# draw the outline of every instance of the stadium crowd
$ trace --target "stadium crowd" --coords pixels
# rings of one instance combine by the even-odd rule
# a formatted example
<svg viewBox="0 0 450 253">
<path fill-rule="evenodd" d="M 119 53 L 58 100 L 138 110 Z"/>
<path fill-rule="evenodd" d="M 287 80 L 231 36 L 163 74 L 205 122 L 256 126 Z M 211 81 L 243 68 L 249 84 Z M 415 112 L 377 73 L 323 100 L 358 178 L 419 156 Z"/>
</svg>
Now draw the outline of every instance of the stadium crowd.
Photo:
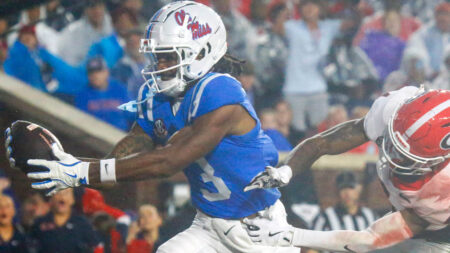
<svg viewBox="0 0 450 253">
<path fill-rule="evenodd" d="M 450 3 L 443 0 L 243 0 L 200 0 L 205 4 L 212 6 L 222 18 L 227 29 L 229 53 L 246 62 L 237 77 L 257 111 L 263 128 L 272 139 L 280 152 L 286 152 L 302 140 L 347 120 L 363 117 L 376 97 L 407 85 L 419 86 L 424 83 L 432 88 L 450 89 Z M 0 70 L 37 89 L 55 96 L 80 109 L 125 131 L 129 129 L 134 119 L 130 113 L 119 110 L 118 106 L 136 98 L 139 87 L 145 82 L 140 73 L 150 60 L 138 52 L 141 37 L 149 19 L 157 9 L 171 1 L 165 0 L 88 0 L 83 1 L 53 0 L 23 11 L 19 17 L 0 17 Z M 0 189 L 4 192 L 0 197 L 0 252 L 152 252 L 161 243 L 183 229 L 179 220 L 191 220 L 196 211 L 187 203 L 171 219 L 163 220 L 155 206 L 143 205 L 137 210 L 122 211 L 107 204 L 100 192 L 91 189 L 67 190 L 47 199 L 37 192 L 33 192 L 20 203 L 11 191 L 8 178 L 0 174 Z M 338 228 L 363 229 L 376 215 L 366 207 L 360 208 L 358 202 L 360 185 L 352 174 L 342 174 L 335 179 L 341 202 L 335 207 L 318 211 L 310 218 L 301 217 L 303 227 L 330 230 L 340 223 Z M 297 202 L 318 203 L 311 181 L 305 180 L 302 191 L 312 194 Z M 378 151 L 375 144 L 368 143 L 350 152 L 375 155 Z M 355 225 L 348 225 L 347 219 L 355 220 Z M 345 218 L 348 212 L 352 218 Z"/>
</svg>

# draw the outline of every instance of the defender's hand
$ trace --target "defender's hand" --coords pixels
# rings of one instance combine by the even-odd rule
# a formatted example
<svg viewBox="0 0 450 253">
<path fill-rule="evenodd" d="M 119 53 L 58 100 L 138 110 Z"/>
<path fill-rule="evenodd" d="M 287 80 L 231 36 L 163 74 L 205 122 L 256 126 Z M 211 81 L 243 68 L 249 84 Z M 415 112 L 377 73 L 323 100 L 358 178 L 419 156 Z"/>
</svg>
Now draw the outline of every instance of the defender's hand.
<svg viewBox="0 0 450 253">
<path fill-rule="evenodd" d="M 48 189 L 54 187 L 47 195 L 52 195 L 61 190 L 71 187 L 76 187 L 82 184 L 88 184 L 88 176 L 89 162 L 82 162 L 71 155 L 64 152 L 55 144 L 52 145 L 52 150 L 54 154 L 60 161 L 52 161 L 36 159 L 31 159 L 27 161 L 28 165 L 45 167 L 49 170 L 45 172 L 38 172 L 28 173 L 27 176 L 32 179 L 47 179 L 43 181 L 32 183 L 32 188 L 37 189 Z"/>
<path fill-rule="evenodd" d="M 295 228 L 288 224 L 281 224 L 278 226 L 273 226 L 277 224 L 268 219 L 263 217 L 259 217 L 251 219 L 245 218 L 242 222 L 242 226 L 247 232 L 251 240 L 256 244 L 266 245 L 271 246 L 277 246 L 288 247 L 292 246 L 292 242 L 294 234 Z"/>
<path fill-rule="evenodd" d="M 261 188 L 267 189 L 268 188 L 274 188 L 281 187 L 287 185 L 292 177 L 292 171 L 289 165 L 284 165 L 278 168 L 276 168 L 271 166 L 267 166 L 265 171 L 261 172 L 255 176 L 252 180 L 244 189 L 245 192 L 251 190 Z"/>
<path fill-rule="evenodd" d="M 259 245 L 255 245 L 250 239 L 247 233 L 242 227 L 242 223 L 238 220 L 228 220 L 217 218 L 213 218 L 211 222 L 212 227 L 215 231 L 220 239 L 227 247 L 231 252 L 242 253 L 272 253 L 277 252 L 276 248 Z"/>
</svg>

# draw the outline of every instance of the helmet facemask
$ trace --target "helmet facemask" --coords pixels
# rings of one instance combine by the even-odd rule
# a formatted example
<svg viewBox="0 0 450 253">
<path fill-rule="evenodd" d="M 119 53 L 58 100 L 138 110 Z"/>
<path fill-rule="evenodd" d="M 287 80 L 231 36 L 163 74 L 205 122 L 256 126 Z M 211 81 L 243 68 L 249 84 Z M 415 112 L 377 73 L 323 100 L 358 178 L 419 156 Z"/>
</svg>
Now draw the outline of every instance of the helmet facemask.
<svg viewBox="0 0 450 253">
<path fill-rule="evenodd" d="M 399 132 L 393 132 L 393 124 L 389 124 L 388 129 L 384 134 L 382 145 L 381 149 L 382 155 L 390 165 L 392 172 L 399 175 L 407 175 L 411 176 L 416 175 L 423 175 L 433 171 L 434 168 L 446 160 L 446 158 L 440 156 L 431 158 L 426 158 L 415 155 L 409 152 L 409 145 Z"/>
<path fill-rule="evenodd" d="M 143 69 L 141 73 L 145 81 L 145 85 L 149 86 L 150 90 L 155 93 L 162 93 L 171 97 L 177 97 L 183 92 L 186 86 L 187 82 L 185 79 L 185 68 L 192 63 L 192 57 L 187 57 L 186 54 L 192 55 L 191 50 L 187 47 L 177 46 L 179 47 L 157 47 L 152 45 L 153 41 L 149 39 L 142 39 L 141 42 L 140 52 L 145 54 L 145 55 L 149 60 L 150 64 Z M 159 69 L 159 65 L 164 65 L 164 69 Z"/>
</svg>

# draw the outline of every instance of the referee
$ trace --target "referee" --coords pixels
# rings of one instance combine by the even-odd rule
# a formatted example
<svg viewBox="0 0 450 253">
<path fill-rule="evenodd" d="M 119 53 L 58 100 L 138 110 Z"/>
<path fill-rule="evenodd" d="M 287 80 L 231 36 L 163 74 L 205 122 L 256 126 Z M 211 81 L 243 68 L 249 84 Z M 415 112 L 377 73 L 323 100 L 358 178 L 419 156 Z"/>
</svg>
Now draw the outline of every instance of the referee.
<svg viewBox="0 0 450 253">
<path fill-rule="evenodd" d="M 366 228 L 377 219 L 376 213 L 372 210 L 366 207 L 360 206 L 359 201 L 361 190 L 361 185 L 357 183 L 354 173 L 348 172 L 343 172 L 336 177 L 336 182 L 339 198 L 339 202 L 334 206 L 328 208 L 321 212 L 313 221 L 311 229 L 323 231 L 336 230 L 354 230 L 358 231 L 363 230 Z M 311 250 L 307 252 L 316 252 Z"/>
</svg>

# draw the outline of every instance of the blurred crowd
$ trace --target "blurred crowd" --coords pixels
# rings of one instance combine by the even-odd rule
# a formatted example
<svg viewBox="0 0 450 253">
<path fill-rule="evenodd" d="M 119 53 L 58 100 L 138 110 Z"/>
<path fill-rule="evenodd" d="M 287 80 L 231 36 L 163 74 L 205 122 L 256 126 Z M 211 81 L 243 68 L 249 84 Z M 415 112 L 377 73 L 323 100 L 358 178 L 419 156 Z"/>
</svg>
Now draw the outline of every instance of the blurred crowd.
<svg viewBox="0 0 450 253">
<path fill-rule="evenodd" d="M 172 195 L 177 187 L 173 184 L 165 184 L 165 192 L 169 194 L 161 207 L 149 204 L 140 205 L 137 209 L 122 210 L 108 204 L 100 191 L 87 188 L 66 189 L 50 197 L 46 197 L 43 192 L 30 191 L 22 201 L 17 200 L 10 188 L 10 181 L 3 175 L 0 179 L 0 253 L 50 253 L 54 252 L 75 253 L 148 253 L 155 252 L 158 246 L 189 226 L 191 221 L 195 214 L 195 210 L 189 203 L 188 198 Z M 180 184 L 183 191 L 188 189 L 185 184 Z"/>
<path fill-rule="evenodd" d="M 432 88 L 449 89 L 450 50 L 448 35 L 450 28 L 450 3 L 442 0 L 264 0 L 198 0 L 203 3 L 212 6 L 222 18 L 228 31 L 228 53 L 246 61 L 241 73 L 238 77 L 262 120 L 263 126 L 275 141 L 281 151 L 286 151 L 303 139 L 346 120 L 363 116 L 377 96 L 406 85 L 417 85 L 425 84 Z M 117 106 L 135 98 L 142 82 L 141 69 L 148 64 L 148 59 L 138 52 L 141 36 L 149 19 L 157 9 L 171 1 L 165 0 L 87 0 L 74 2 L 66 0 L 53 0 L 23 11 L 18 17 L 0 17 L 0 64 L 2 71 L 42 91 L 47 92 L 123 130 L 128 130 L 135 117 L 119 110 Z M 370 147 L 358 151 L 373 153 L 374 149 Z"/>
<path fill-rule="evenodd" d="M 227 28 L 229 53 L 246 61 L 238 78 L 259 115 L 263 129 L 273 140 L 279 151 L 288 151 L 303 139 L 350 119 L 363 118 L 376 97 L 407 85 L 417 86 L 424 84 L 431 88 L 450 89 L 450 3 L 443 0 L 198 0 L 216 9 Z M 140 72 L 149 60 L 138 52 L 141 37 L 149 19 L 157 9 L 171 1 L 167 0 L 86 0 L 82 1 L 52 0 L 24 11 L 18 16 L 0 17 L 0 70 L 41 91 L 46 92 L 123 130 L 128 130 L 135 117 L 116 107 L 136 98 L 139 87 L 144 81 Z M 107 205 L 99 192 L 84 191 L 76 194 L 69 190 L 47 200 L 37 193 L 32 194 L 20 204 L 6 193 L 0 199 L 0 250 L 6 238 L 13 238 L 36 252 L 53 252 L 47 249 L 58 247 L 58 239 L 74 246 L 75 252 L 126 252 L 150 252 L 160 240 L 158 227 L 172 222 L 162 220 L 153 206 L 143 206 L 135 212 L 127 213 Z M 304 219 L 304 226 L 325 227 L 326 213 L 317 211 L 322 214 Z M 375 155 L 378 151 L 375 144 L 368 143 L 350 152 Z M 192 207 L 176 212 L 182 214 L 180 219 L 171 223 L 177 224 L 193 215 Z M 102 206 L 89 206 L 89 201 L 84 199 L 85 195 L 101 200 Z M 301 189 L 312 194 L 306 202 L 317 202 L 311 189 Z M 361 213 L 360 209 L 351 206 L 348 211 L 357 215 Z M 73 231 L 81 231 L 82 236 L 76 237 L 69 236 Z M 342 194 L 343 202 L 347 198 L 356 199 L 353 192 L 350 197 Z M 356 189 L 358 183 L 351 183 L 349 188 Z M 82 207 L 73 209 L 77 202 Z M 172 232 L 164 232 L 169 238 Z"/>
</svg>

